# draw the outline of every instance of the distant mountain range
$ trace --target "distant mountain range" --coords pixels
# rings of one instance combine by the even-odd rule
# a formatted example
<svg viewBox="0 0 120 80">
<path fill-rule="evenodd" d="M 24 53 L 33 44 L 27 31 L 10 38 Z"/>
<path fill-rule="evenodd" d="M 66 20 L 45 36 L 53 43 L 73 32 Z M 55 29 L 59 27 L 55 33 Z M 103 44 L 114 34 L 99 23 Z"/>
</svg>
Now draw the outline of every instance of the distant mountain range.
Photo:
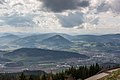
<svg viewBox="0 0 120 80">
<path fill-rule="evenodd" d="M 75 41 L 82 41 L 95 42 L 108 42 L 108 41 L 120 39 L 120 34 L 107 34 L 105 35 L 78 35 L 73 37 L 72 40 Z"/>
<path fill-rule="evenodd" d="M 22 38 L 12 41 L 10 44 L 13 44 L 23 46 L 28 46 L 33 45 L 40 42 L 44 39 L 48 38 L 52 36 L 51 34 L 35 34 L 37 35 L 32 35 Z"/>
<path fill-rule="evenodd" d="M 49 46 L 54 47 L 59 47 L 60 49 L 61 45 L 63 47 L 69 47 L 69 46 L 72 42 L 68 39 L 70 36 L 71 35 L 63 34 L 60 35 L 53 33 L 49 34 L 43 34 L 33 35 L 22 38 L 17 39 L 10 42 L 9 42 L 8 46 L 18 48 L 16 47 L 21 48 L 27 48 L 25 47 L 30 48 L 47 48 L 45 47 L 43 46 L 51 47 Z M 64 36 L 61 36 L 62 35 Z M 56 39 L 57 38 L 59 39 Z"/>
<path fill-rule="evenodd" d="M 29 42 L 32 41 L 34 42 L 32 43 L 37 42 L 38 42 L 48 38 L 53 37 L 54 38 L 56 36 L 60 36 L 65 38 L 69 40 L 70 41 L 84 41 L 93 42 L 97 42 L 101 41 L 99 42 L 105 41 L 103 42 L 112 40 L 116 39 L 119 39 L 120 38 L 120 34 L 113 34 L 99 35 L 73 35 L 75 36 L 66 34 L 58 33 L 49 33 L 51 34 L 48 33 L 46 34 L 36 34 L 22 38 L 20 38 L 20 39 L 16 41 L 17 44 L 17 42 L 18 41 L 18 44 L 20 42 L 24 42 L 25 40 Z"/>
<path fill-rule="evenodd" d="M 112 49 L 109 47 L 113 47 L 116 48 L 120 46 L 120 34 L 114 34 L 98 35 L 71 35 L 59 33 L 48 33 L 44 34 L 32 34 L 28 35 L 27 33 L 27 35 L 23 37 L 17 34 L 16 35 L 12 34 L 7 34 L 0 37 L 0 44 L 1 42 L 0 49 L 3 50 L 13 50 L 21 48 L 40 48 L 47 49 L 58 50 L 62 50 L 64 49 L 69 51 L 72 47 L 72 49 L 77 48 L 88 48 L 87 46 L 90 45 L 89 48 L 93 47 L 96 49 Z"/>
</svg>

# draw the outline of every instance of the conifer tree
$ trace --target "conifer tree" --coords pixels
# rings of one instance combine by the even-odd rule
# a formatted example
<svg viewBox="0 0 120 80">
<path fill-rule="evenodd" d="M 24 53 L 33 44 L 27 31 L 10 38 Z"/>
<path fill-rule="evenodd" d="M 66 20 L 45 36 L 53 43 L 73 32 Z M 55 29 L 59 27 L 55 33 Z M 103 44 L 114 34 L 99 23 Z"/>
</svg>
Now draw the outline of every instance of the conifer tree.
<svg viewBox="0 0 120 80">
<path fill-rule="evenodd" d="M 47 80 L 47 78 L 45 74 L 43 74 L 40 79 L 41 80 Z"/>
<path fill-rule="evenodd" d="M 25 75 L 23 74 L 25 73 L 22 73 L 19 78 L 19 80 L 27 80 Z"/>
<path fill-rule="evenodd" d="M 29 80 L 34 80 L 32 76 L 33 75 L 30 75 Z"/>
</svg>

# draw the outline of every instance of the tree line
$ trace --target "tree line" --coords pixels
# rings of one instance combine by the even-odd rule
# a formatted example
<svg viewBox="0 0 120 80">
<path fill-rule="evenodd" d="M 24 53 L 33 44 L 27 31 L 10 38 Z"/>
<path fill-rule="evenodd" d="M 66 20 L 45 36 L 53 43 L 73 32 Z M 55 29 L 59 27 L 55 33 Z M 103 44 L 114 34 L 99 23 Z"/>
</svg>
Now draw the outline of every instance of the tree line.
<svg viewBox="0 0 120 80">
<path fill-rule="evenodd" d="M 98 64 L 95 64 L 91 65 L 89 67 L 87 66 L 81 66 L 77 68 L 75 67 L 71 67 L 68 69 L 66 69 L 60 72 L 53 74 L 52 72 L 48 74 L 34 75 L 25 75 L 24 73 L 18 74 L 9 74 L 11 73 L 7 74 L 0 74 L 0 80 L 76 80 L 80 79 L 83 80 L 98 73 L 100 70 L 101 72 L 101 69 L 99 65 Z"/>
</svg>

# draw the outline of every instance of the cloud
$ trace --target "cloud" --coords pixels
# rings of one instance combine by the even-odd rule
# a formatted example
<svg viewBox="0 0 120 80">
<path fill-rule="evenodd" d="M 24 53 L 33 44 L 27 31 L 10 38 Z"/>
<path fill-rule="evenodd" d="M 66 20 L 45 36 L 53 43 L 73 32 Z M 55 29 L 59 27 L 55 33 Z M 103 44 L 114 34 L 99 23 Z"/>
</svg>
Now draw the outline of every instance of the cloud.
<svg viewBox="0 0 120 80">
<path fill-rule="evenodd" d="M 120 13 L 120 0 L 114 0 L 113 4 L 111 5 L 112 7 L 113 12 L 115 12 Z"/>
<path fill-rule="evenodd" d="M 54 12 L 61 12 L 67 10 L 72 10 L 76 9 L 80 7 L 88 7 L 89 5 L 89 1 L 85 0 L 39 0 L 43 2 L 44 7 L 45 7 L 49 10 L 53 11 Z"/>
<path fill-rule="evenodd" d="M 89 1 L 81 1 L 79 4 L 78 2 L 78 6 L 83 7 L 88 7 L 90 3 Z"/>
<path fill-rule="evenodd" d="M 97 11 L 100 12 L 105 12 L 109 10 L 111 6 L 109 5 L 111 4 L 108 4 L 104 2 L 102 3 L 97 7 Z"/>
<path fill-rule="evenodd" d="M 99 2 L 100 3 L 98 7 L 97 6 L 97 11 L 100 12 L 112 11 L 114 13 L 120 13 L 120 6 L 119 2 L 120 4 L 120 0 L 103 0 L 101 3 Z"/>
<path fill-rule="evenodd" d="M 1 20 L 4 22 L 0 24 L 3 24 L 15 27 L 27 27 L 25 26 L 30 27 L 31 27 L 35 25 L 36 24 L 32 21 L 32 17 L 28 16 L 16 15 L 15 13 L 14 15 L 1 17 L 0 21 Z"/>
<path fill-rule="evenodd" d="M 120 0 L 38 0 L 14 0 L 0 0 L 0 32 L 65 32 L 72 33 L 70 32 L 81 33 L 85 33 L 89 32 L 89 28 L 91 30 L 90 33 L 97 32 L 102 33 L 109 32 L 107 33 L 113 32 L 111 33 L 120 32 L 120 19 L 120 15 L 118 14 L 113 14 L 116 13 L 120 13 L 120 4 L 119 6 Z M 45 8 L 46 10 L 46 11 L 44 10 Z"/>
<path fill-rule="evenodd" d="M 75 12 L 77 13 L 68 13 L 70 14 L 66 16 L 64 15 L 57 15 L 58 18 L 60 23 L 61 23 L 63 27 L 70 28 L 74 28 L 72 27 L 78 26 L 84 23 L 84 14 L 79 12 Z"/>
<path fill-rule="evenodd" d="M 99 21 L 99 20 L 98 16 L 97 18 L 94 18 L 90 23 L 94 25 L 98 25 Z"/>
<path fill-rule="evenodd" d="M 3 4 L 5 1 L 6 0 L 0 0 L 0 4 Z"/>
</svg>

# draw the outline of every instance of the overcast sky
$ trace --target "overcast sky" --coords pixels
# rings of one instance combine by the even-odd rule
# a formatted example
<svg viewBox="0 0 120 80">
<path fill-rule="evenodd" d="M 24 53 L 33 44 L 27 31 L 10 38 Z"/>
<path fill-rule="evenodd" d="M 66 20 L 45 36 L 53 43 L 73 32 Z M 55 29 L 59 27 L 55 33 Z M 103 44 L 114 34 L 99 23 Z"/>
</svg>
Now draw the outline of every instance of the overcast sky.
<svg viewBox="0 0 120 80">
<path fill-rule="evenodd" d="M 64 33 L 77 34 L 105 34 L 120 33 L 120 0 L 0 0 L 0 32 L 28 32 L 32 33 L 55 32 Z"/>
</svg>

